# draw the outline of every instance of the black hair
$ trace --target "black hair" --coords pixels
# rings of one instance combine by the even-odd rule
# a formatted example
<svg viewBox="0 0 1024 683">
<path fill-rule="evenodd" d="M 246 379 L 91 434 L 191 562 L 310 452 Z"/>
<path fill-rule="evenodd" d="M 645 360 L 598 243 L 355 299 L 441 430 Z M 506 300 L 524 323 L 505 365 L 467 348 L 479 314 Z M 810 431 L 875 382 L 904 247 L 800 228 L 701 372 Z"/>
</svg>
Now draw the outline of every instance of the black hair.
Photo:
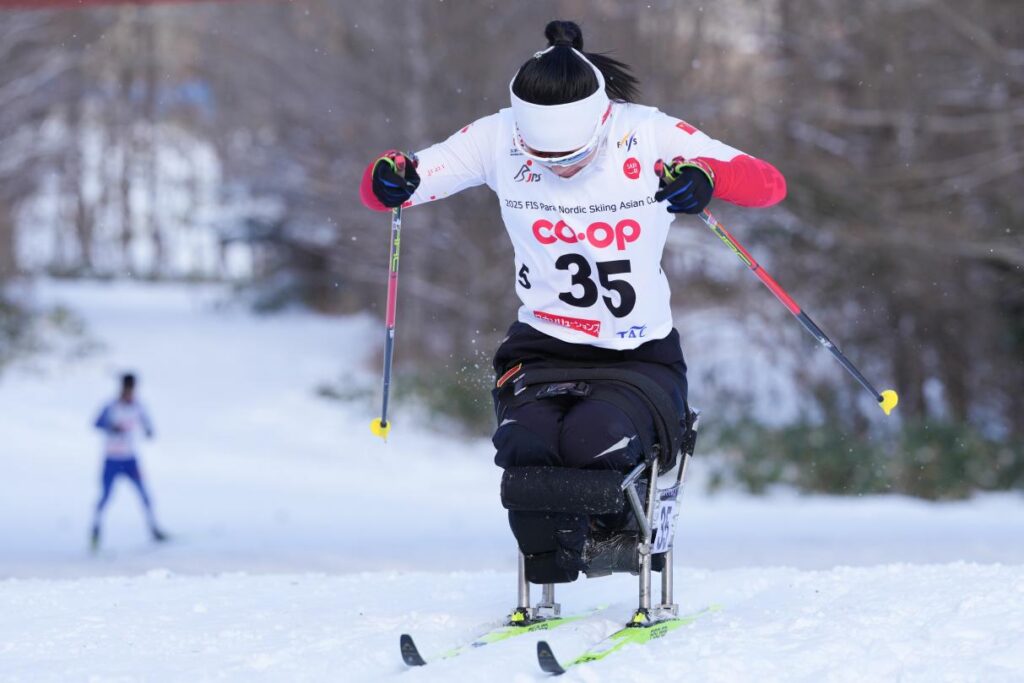
<svg viewBox="0 0 1024 683">
<path fill-rule="evenodd" d="M 130 372 L 124 373 L 121 377 L 121 385 L 122 391 L 131 390 L 135 389 L 136 382 L 136 378 L 135 374 Z"/>
<path fill-rule="evenodd" d="M 527 102 L 544 105 L 564 104 L 586 98 L 597 90 L 598 82 L 591 68 L 572 52 L 573 48 L 582 53 L 604 76 L 606 93 L 611 100 L 627 102 L 636 102 L 640 83 L 630 72 L 630 67 L 622 62 L 602 54 L 584 52 L 582 32 L 576 22 L 555 20 L 547 24 L 544 34 L 553 50 L 542 55 L 533 57 L 523 64 L 513 82 L 512 89 L 516 96 Z"/>
</svg>

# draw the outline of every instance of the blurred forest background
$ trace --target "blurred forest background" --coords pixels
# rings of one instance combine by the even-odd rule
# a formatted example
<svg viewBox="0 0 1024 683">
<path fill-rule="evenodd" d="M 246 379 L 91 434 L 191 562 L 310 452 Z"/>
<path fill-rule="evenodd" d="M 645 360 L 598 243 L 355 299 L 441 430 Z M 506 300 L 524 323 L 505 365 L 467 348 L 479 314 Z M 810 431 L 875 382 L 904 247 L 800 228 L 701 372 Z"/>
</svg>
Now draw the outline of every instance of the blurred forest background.
<svg viewBox="0 0 1024 683">
<path fill-rule="evenodd" d="M 384 148 L 418 149 L 507 104 L 507 84 L 517 67 L 543 45 L 542 28 L 553 17 L 580 22 L 588 51 L 607 52 L 632 65 L 642 84 L 643 100 L 779 167 L 789 179 L 789 197 L 781 206 L 761 212 L 719 206 L 715 211 L 879 388 L 894 386 L 902 396 L 897 418 L 886 421 L 871 401 L 705 229 L 693 220 L 678 220 L 665 257 L 691 369 L 693 400 L 705 410 L 707 431 L 724 454 L 721 476 L 757 490 L 779 481 L 804 489 L 854 493 L 895 490 L 928 497 L 962 496 L 976 489 L 1024 488 L 1024 5 L 1014 0 L 793 0 L 690 2 L 384 0 L 370 3 L 351 0 L 237 1 L 67 7 L 23 1 L 0 11 L 0 363 L 39 344 L 27 284 L 35 277 L 227 280 L 260 310 L 302 304 L 330 313 L 380 312 L 386 283 L 387 217 L 361 208 L 357 189 L 364 165 Z M 407 214 L 399 309 L 397 385 L 480 433 L 491 427 L 489 357 L 515 314 L 511 251 L 491 192 L 477 189 Z"/>
</svg>

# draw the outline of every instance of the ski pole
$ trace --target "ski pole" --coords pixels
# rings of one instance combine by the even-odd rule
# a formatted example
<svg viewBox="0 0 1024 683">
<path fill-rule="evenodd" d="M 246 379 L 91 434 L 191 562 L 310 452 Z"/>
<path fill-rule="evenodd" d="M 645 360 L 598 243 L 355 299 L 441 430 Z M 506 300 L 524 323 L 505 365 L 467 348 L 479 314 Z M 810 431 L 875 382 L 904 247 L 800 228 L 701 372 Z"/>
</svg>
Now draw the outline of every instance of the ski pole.
<svg viewBox="0 0 1024 683">
<path fill-rule="evenodd" d="M 888 416 L 898 403 L 898 394 L 893 390 L 889 389 L 879 393 L 839 349 L 828 338 L 800 307 L 708 210 L 705 209 L 699 216 L 705 223 L 754 273 L 775 296 L 799 321 L 806 330 L 839 361 L 842 366 L 871 394 L 884 412 Z"/>
<path fill-rule="evenodd" d="M 381 416 L 373 420 L 371 424 L 371 431 L 386 441 L 391 426 L 387 418 L 393 358 L 396 316 L 401 220 L 402 210 L 400 206 L 392 209 L 391 236 L 389 251 L 389 269 L 386 312 L 384 364 L 383 369 L 383 391 Z"/>
</svg>

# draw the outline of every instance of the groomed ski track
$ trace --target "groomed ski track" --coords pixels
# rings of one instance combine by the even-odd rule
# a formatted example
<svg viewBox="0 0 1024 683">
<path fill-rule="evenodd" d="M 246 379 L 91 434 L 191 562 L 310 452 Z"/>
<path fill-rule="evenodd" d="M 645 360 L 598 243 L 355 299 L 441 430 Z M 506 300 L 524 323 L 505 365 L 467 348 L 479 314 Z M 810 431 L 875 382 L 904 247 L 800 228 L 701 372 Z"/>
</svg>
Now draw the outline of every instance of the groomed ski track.
<svg viewBox="0 0 1024 683">
<path fill-rule="evenodd" d="M 155 286 L 45 284 L 38 299 L 66 303 L 81 314 L 100 348 L 85 360 L 69 360 L 65 343 L 0 377 L 0 681 L 534 681 L 548 678 L 536 666 L 536 635 L 524 636 L 413 670 L 401 664 L 398 634 L 411 633 L 427 661 L 499 622 L 515 601 L 514 553 L 496 495 L 499 477 L 485 441 L 446 438 L 415 425 L 423 420 L 401 407 L 387 447 L 369 435 L 373 401 L 338 403 L 316 398 L 313 386 L 342 375 L 354 394 L 375 389 L 377 366 L 352 352 L 379 344 L 379 325 L 366 319 L 338 320 L 297 313 L 259 319 L 228 305 L 218 290 Z M 1018 681 L 1024 679 L 1024 504 L 1016 495 L 985 495 L 966 502 L 933 504 L 896 497 L 832 498 L 778 492 L 765 498 L 704 494 L 700 458 L 685 498 L 677 545 L 676 596 L 684 613 L 718 603 L 723 609 L 644 647 L 625 649 L 607 660 L 570 669 L 563 681 Z M 104 551 L 96 558 L 86 554 L 86 532 L 98 474 L 98 440 L 89 427 L 93 412 L 112 390 L 114 373 L 127 366 L 141 372 L 141 393 L 155 417 L 158 440 L 143 447 L 143 464 L 161 519 L 178 540 L 162 548 L 148 545 L 133 494 L 126 486 L 115 490 Z M 568 660 L 620 627 L 635 606 L 636 579 L 617 575 L 560 588 L 557 596 L 567 613 L 609 604 L 600 615 L 543 635 L 558 655 Z"/>
<path fill-rule="evenodd" d="M 37 681 L 97 680 L 482 681 L 531 681 L 543 677 L 536 664 L 536 641 L 543 637 L 568 659 L 617 629 L 630 613 L 631 605 L 620 598 L 634 587 L 632 581 L 615 578 L 564 589 L 564 603 L 616 600 L 601 616 L 547 633 L 520 637 L 411 670 L 399 658 L 398 634 L 413 632 L 426 659 L 471 638 L 507 609 L 512 573 L 423 574 L 411 573 L 178 576 L 155 570 L 145 576 L 54 581 L 16 580 L 0 583 L 0 606 L 6 616 L 0 635 L 0 680 Z M 898 565 L 818 571 L 760 568 L 709 571 L 680 568 L 677 579 L 687 609 L 718 600 L 724 609 L 647 645 L 624 649 L 607 660 L 573 668 L 560 680 L 648 682 L 654 680 L 745 681 L 1015 681 L 1024 669 L 1024 584 L 1020 568 L 963 564 Z"/>
</svg>

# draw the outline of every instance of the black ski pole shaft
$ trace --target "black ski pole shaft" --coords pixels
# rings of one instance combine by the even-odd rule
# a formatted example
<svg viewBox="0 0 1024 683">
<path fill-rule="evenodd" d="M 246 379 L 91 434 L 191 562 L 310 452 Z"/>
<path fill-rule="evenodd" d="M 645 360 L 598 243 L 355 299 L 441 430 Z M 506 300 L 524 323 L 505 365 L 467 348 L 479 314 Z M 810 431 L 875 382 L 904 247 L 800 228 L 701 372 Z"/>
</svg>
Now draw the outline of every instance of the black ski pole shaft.
<svg viewBox="0 0 1024 683">
<path fill-rule="evenodd" d="M 754 273 L 776 297 L 798 320 L 809 333 L 836 358 L 839 363 L 869 392 L 885 413 L 888 416 L 898 403 L 898 394 L 890 388 L 879 393 L 874 387 L 841 351 L 810 318 L 801 308 L 736 239 L 706 208 L 699 216 L 713 233 L 721 239 Z"/>
</svg>

